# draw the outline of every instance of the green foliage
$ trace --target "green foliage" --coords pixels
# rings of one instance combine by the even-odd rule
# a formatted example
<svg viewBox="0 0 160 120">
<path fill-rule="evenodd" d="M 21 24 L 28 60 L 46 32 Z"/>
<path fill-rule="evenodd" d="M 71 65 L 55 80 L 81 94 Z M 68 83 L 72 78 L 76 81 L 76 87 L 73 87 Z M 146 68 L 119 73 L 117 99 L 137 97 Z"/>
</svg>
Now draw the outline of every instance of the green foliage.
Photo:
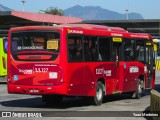
<svg viewBox="0 0 160 120">
<path fill-rule="evenodd" d="M 49 7 L 48 9 L 44 10 L 40 10 L 39 13 L 50 14 L 63 16 L 64 15 L 64 11 L 63 10 L 56 7 Z"/>
</svg>

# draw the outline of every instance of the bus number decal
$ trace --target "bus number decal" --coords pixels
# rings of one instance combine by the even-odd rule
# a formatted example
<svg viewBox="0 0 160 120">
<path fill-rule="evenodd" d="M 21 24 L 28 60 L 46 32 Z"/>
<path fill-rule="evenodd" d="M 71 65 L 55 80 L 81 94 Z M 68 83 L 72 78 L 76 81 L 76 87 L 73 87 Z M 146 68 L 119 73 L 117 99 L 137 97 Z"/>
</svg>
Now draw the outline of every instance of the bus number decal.
<svg viewBox="0 0 160 120">
<path fill-rule="evenodd" d="M 104 69 L 102 68 L 100 69 L 96 69 L 96 73 L 97 75 L 102 74 L 103 74 Z"/>
<path fill-rule="evenodd" d="M 96 74 L 99 75 L 103 74 L 107 76 L 111 76 L 112 75 L 112 71 L 110 70 L 105 70 L 102 68 L 98 68 L 100 69 L 96 69 Z"/>
<path fill-rule="evenodd" d="M 48 68 L 34 68 L 34 71 L 37 72 L 46 72 L 44 73 L 48 72 Z"/>
</svg>

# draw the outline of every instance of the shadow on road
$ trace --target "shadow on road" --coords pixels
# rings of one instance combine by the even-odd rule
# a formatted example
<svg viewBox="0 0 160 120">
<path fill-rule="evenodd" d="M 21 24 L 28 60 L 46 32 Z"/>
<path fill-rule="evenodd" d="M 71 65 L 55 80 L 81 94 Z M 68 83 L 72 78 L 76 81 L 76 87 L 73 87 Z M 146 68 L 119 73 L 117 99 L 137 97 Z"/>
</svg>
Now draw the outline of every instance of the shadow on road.
<svg viewBox="0 0 160 120">
<path fill-rule="evenodd" d="M 36 97 L 34 98 L 19 99 L 13 100 L 0 102 L 0 103 L 2 106 L 11 107 L 18 107 L 35 108 L 49 108 L 54 109 L 52 108 L 59 109 L 64 109 L 78 107 L 91 106 L 92 104 L 88 101 L 85 99 L 81 97 L 64 97 L 63 101 L 61 101 L 63 102 L 57 105 L 48 105 L 42 102 L 42 101 L 41 97 Z M 109 95 L 104 97 L 103 103 L 111 102 L 116 101 L 128 99 L 132 99 L 131 98 L 129 95 L 125 94 L 120 94 L 122 95 Z"/>
<path fill-rule="evenodd" d="M 146 108 L 143 112 L 143 113 L 148 114 L 150 113 L 150 106 L 146 107 Z M 143 117 L 147 120 L 153 120 L 153 118 L 149 116 L 145 116 Z"/>
<path fill-rule="evenodd" d="M 65 97 L 62 102 L 62 103 L 55 106 L 56 105 L 48 105 L 42 102 L 41 97 L 34 96 L 36 97 L 34 98 L 19 99 L 13 100 L 0 102 L 0 103 L 2 106 L 11 107 L 18 107 L 35 108 L 49 108 L 54 109 L 52 108 L 59 109 L 65 109 L 69 108 L 80 107 L 90 106 L 93 105 L 81 97 L 70 97 L 72 98 Z M 117 95 L 109 95 L 104 97 L 103 103 L 105 103 L 110 102 L 123 100 L 128 99 L 133 99 L 129 96 L 131 95 L 124 94 L 121 94 Z M 156 84 L 155 86 L 155 90 L 159 91 L 160 93 L 160 84 Z M 146 95 L 150 95 L 150 91 L 148 90 L 146 93 Z"/>
<path fill-rule="evenodd" d="M 42 101 L 41 97 L 36 97 L 34 98 L 20 99 L 16 100 L 6 101 L 0 102 L 0 103 L 2 106 L 11 107 L 19 107 L 34 108 L 51 108 L 60 109 L 64 109 L 74 107 L 78 107 L 89 106 L 89 104 L 88 103 L 84 101 L 85 100 L 79 97 L 71 98 L 64 98 L 62 102 L 63 103 L 61 103 L 57 105 L 48 105 L 42 102 Z"/>
<path fill-rule="evenodd" d="M 159 92 L 160 92 L 160 84 L 156 84 L 154 89 Z"/>
<path fill-rule="evenodd" d="M 160 91 L 160 84 L 155 84 L 154 90 L 158 91 L 159 93 Z M 150 106 L 146 107 L 146 109 L 142 112 L 148 114 L 150 113 Z M 146 117 L 148 116 L 144 117 L 146 120 L 153 120 L 153 118 L 151 117 Z"/>
<path fill-rule="evenodd" d="M 2 82 L 4 81 L 0 82 L 0 85 L 7 85 L 7 82 Z"/>
</svg>

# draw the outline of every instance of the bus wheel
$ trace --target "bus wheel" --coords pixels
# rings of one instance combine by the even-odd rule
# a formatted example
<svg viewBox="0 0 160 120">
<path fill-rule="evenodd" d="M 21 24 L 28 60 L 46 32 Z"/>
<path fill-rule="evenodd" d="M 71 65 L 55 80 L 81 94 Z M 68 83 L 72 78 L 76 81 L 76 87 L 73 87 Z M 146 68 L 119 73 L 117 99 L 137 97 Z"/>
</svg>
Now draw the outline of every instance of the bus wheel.
<svg viewBox="0 0 160 120">
<path fill-rule="evenodd" d="M 49 104 L 53 105 L 57 105 L 60 104 L 63 98 L 63 96 L 59 95 L 42 95 L 42 101 L 45 102 L 45 103 L 51 105 Z"/>
<path fill-rule="evenodd" d="M 103 100 L 104 95 L 103 86 L 102 82 L 98 81 L 96 87 L 96 96 L 93 97 L 93 104 L 97 105 L 101 105 Z"/>
<path fill-rule="evenodd" d="M 140 79 L 138 83 L 137 90 L 134 92 L 133 97 L 133 98 L 138 99 L 140 99 L 143 93 L 143 81 L 141 80 Z"/>
</svg>

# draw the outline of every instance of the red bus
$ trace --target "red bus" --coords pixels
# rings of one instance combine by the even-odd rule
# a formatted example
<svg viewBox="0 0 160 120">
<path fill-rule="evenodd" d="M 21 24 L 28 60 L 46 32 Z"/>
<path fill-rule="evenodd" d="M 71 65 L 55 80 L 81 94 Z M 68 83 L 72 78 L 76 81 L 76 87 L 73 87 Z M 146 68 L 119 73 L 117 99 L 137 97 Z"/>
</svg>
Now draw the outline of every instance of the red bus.
<svg viewBox="0 0 160 120">
<path fill-rule="evenodd" d="M 149 34 L 132 33 L 128 32 L 121 28 L 102 26 L 98 25 L 76 24 L 67 24 L 69 25 L 46 26 L 30 26 L 13 28 L 9 31 L 8 50 L 8 93 L 23 94 L 42 95 L 42 100 L 48 103 L 57 103 L 61 101 L 64 96 L 81 96 L 89 98 L 96 105 L 101 105 L 104 95 L 125 93 L 129 93 L 136 98 L 140 98 L 144 90 L 154 88 L 155 74 L 153 47 L 152 38 Z"/>
</svg>

